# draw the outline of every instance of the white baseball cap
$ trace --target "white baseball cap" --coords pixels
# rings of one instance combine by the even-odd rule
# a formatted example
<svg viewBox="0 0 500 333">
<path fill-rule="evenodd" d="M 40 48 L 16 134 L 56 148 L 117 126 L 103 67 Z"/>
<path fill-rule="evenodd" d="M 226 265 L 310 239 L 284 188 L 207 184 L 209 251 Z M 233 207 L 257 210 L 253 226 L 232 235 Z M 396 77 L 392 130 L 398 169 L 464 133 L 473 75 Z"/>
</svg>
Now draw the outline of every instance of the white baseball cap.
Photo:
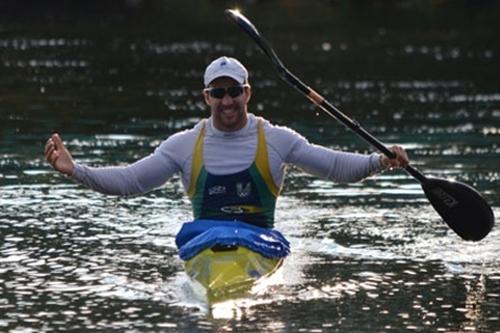
<svg viewBox="0 0 500 333">
<path fill-rule="evenodd" d="M 211 82 L 217 78 L 222 77 L 229 77 L 235 80 L 240 84 L 246 83 L 248 79 L 248 72 L 246 68 L 236 59 L 231 57 L 227 57 L 223 56 L 211 62 L 207 67 L 204 74 L 204 85 L 207 87 Z"/>
</svg>

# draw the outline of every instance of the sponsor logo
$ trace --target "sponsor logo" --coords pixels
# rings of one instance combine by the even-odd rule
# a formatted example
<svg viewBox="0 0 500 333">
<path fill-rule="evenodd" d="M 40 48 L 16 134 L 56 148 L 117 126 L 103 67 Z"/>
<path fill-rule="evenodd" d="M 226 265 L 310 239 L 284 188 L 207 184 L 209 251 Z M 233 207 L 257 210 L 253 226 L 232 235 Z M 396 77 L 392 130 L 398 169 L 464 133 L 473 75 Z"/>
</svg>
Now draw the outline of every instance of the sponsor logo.
<svg viewBox="0 0 500 333">
<path fill-rule="evenodd" d="M 242 214 L 247 212 L 247 211 L 244 207 L 238 206 L 224 206 L 226 207 L 222 207 L 219 209 L 225 213 L 232 214 Z"/>
<path fill-rule="evenodd" d="M 220 207 L 220 210 L 225 213 L 230 214 L 252 214 L 261 213 L 262 211 L 262 207 L 257 206 L 253 205 L 234 205 L 230 206 L 226 206 Z"/>
<path fill-rule="evenodd" d="M 459 203 L 456 199 L 441 188 L 436 188 L 432 190 L 432 193 L 437 196 L 436 197 L 442 201 L 444 205 L 445 205 L 449 208 L 453 208 L 455 206 Z"/>
<path fill-rule="evenodd" d="M 214 186 L 209 188 L 208 190 L 208 194 L 211 195 L 215 195 L 224 194 L 228 191 L 227 190 L 225 186 L 217 185 L 216 185 Z"/>
</svg>

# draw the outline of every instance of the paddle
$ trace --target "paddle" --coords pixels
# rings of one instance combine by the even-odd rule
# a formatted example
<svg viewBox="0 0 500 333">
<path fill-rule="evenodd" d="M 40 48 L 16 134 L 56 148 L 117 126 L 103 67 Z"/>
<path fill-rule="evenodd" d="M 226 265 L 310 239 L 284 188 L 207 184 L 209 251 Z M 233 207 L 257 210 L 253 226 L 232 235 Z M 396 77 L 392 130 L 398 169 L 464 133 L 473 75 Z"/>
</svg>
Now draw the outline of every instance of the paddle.
<svg viewBox="0 0 500 333">
<path fill-rule="evenodd" d="M 424 192 L 432 205 L 449 227 L 465 240 L 479 241 L 485 237 L 491 230 L 494 224 L 494 216 L 492 210 L 480 193 L 470 186 L 461 182 L 431 177 L 427 177 L 409 164 L 405 169 L 409 174 L 419 181 Z M 386 146 L 364 129 L 355 121 L 351 119 L 327 101 L 318 93 L 306 85 L 285 67 L 269 44 L 261 35 L 250 21 L 238 11 L 227 9 L 224 13 L 250 36 L 270 59 L 281 78 L 311 100 L 315 104 L 330 116 L 339 121 L 389 158 L 395 158 L 395 154 Z"/>
</svg>

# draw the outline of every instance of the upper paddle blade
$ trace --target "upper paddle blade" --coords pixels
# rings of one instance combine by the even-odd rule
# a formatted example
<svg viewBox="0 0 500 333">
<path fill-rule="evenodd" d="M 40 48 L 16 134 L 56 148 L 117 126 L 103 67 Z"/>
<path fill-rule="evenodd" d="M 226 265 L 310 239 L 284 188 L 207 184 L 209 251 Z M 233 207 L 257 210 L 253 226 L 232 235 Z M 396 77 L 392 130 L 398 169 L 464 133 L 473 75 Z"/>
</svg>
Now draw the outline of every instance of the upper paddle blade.
<svg viewBox="0 0 500 333">
<path fill-rule="evenodd" d="M 237 10 L 227 9 L 224 11 L 228 18 L 229 18 L 239 26 L 248 34 L 253 38 L 257 40 L 261 37 L 255 26 L 251 23 L 249 19 L 247 18 Z"/>
<path fill-rule="evenodd" d="M 257 29 L 250 20 L 237 10 L 227 9 L 226 8 L 225 13 L 229 19 L 235 23 L 247 34 L 253 39 L 260 48 L 271 60 L 277 67 L 278 71 L 283 71 L 285 70 L 284 66 L 270 45 L 258 31 Z"/>
<path fill-rule="evenodd" d="M 491 230 L 494 224 L 494 215 L 492 210 L 483 197 L 473 188 L 463 183 L 441 179 L 428 177 L 422 185 L 422 187 L 427 197 L 433 206 L 447 224 L 462 238 L 466 240 L 478 241 L 484 238 Z"/>
</svg>

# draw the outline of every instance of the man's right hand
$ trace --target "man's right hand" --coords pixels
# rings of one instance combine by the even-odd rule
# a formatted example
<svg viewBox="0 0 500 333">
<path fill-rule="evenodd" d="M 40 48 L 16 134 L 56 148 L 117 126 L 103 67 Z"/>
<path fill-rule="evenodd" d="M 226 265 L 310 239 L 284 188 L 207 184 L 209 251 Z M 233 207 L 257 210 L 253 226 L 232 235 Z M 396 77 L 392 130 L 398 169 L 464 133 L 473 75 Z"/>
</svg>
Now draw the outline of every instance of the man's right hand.
<svg viewBox="0 0 500 333">
<path fill-rule="evenodd" d="M 72 174 L 74 167 L 74 162 L 72 157 L 69 151 L 67 150 L 60 137 L 56 132 L 47 141 L 45 148 L 45 157 L 47 161 L 56 171 L 60 172 L 69 176 Z"/>
</svg>

